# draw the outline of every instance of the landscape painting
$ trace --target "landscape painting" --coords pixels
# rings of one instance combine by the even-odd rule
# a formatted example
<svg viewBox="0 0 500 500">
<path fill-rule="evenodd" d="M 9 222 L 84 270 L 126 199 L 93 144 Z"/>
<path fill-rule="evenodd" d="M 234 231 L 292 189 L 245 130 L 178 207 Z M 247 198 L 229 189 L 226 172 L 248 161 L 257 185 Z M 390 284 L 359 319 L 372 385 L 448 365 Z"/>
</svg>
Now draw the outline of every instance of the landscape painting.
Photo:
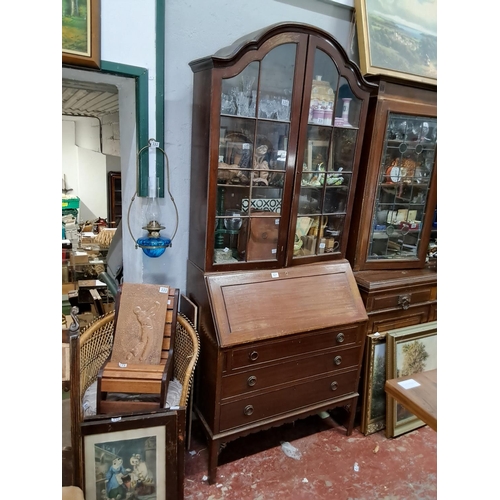
<svg viewBox="0 0 500 500">
<path fill-rule="evenodd" d="M 393 330 L 387 332 L 386 379 L 393 379 L 432 370 L 437 369 L 437 322 L 435 321 Z M 386 403 L 386 437 L 394 437 L 425 425 L 425 423 L 419 419 L 393 398 L 387 394 Z"/>
<path fill-rule="evenodd" d="M 100 23 L 99 0 L 62 0 L 62 60 L 63 64 L 79 65 L 99 68 L 100 64 L 100 52 L 99 41 Z"/>
<path fill-rule="evenodd" d="M 360 60 L 362 72 L 366 75 L 386 75 L 435 84 L 437 83 L 437 0 L 356 0 L 356 21 L 360 51 Z"/>
</svg>

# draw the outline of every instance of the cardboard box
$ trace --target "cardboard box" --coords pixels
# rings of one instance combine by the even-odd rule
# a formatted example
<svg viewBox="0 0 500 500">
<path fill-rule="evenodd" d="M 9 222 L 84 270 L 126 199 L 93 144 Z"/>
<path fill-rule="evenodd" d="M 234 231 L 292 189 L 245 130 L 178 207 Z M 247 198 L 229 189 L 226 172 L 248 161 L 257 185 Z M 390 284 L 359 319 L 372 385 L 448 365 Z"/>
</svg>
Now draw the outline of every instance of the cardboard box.
<svg viewBox="0 0 500 500">
<path fill-rule="evenodd" d="M 94 320 L 96 316 L 94 313 L 90 312 L 86 312 L 78 315 L 79 322 L 80 326 L 80 330 L 87 326 L 88 326 L 88 324 L 92 322 L 93 318 Z"/>
<path fill-rule="evenodd" d="M 70 354 L 69 343 L 62 343 L 62 381 L 69 381 L 70 379 Z"/>
<path fill-rule="evenodd" d="M 73 283 L 63 283 L 62 286 L 62 295 L 68 295 L 68 292 L 74 290 L 76 290 L 76 285 Z"/>
<path fill-rule="evenodd" d="M 87 264 L 89 261 L 89 256 L 87 252 L 81 251 L 72 251 L 70 255 L 70 262 L 72 266 L 79 264 Z"/>
</svg>

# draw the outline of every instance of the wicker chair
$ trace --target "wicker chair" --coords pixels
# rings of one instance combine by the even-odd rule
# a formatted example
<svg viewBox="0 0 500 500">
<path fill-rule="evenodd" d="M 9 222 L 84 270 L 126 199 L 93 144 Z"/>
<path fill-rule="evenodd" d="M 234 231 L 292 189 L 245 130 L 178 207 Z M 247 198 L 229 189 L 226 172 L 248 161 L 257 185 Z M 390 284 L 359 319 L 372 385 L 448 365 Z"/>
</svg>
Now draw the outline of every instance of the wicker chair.
<svg viewBox="0 0 500 500">
<path fill-rule="evenodd" d="M 82 405 L 82 399 L 89 386 L 96 381 L 99 370 L 111 354 L 113 343 L 115 313 L 113 311 L 95 319 L 80 333 L 77 315 L 79 309 L 73 308 L 71 312 L 73 322 L 70 326 L 70 403 L 71 425 L 71 443 L 73 470 L 73 484 L 80 486 L 83 475 L 82 466 L 83 462 L 82 457 L 80 425 L 84 418 L 84 411 Z"/>
<path fill-rule="evenodd" d="M 70 354 L 71 386 L 70 390 L 71 408 L 71 439 L 73 462 L 75 466 L 73 472 L 74 484 L 81 485 L 83 474 L 82 466 L 83 462 L 80 425 L 84 418 L 84 411 L 81 403 L 86 390 L 96 381 L 100 369 L 111 353 L 113 345 L 113 339 L 115 324 L 114 320 L 115 316 L 114 311 L 97 318 L 79 333 L 77 310 L 72 310 L 73 323 L 70 327 Z M 193 325 L 185 315 L 179 312 L 177 315 L 176 332 L 173 354 L 174 358 L 173 376 L 181 383 L 182 387 L 179 406 L 187 406 L 194 376 L 194 371 L 198 360 L 200 344 L 198 333 Z"/>
<path fill-rule="evenodd" d="M 174 352 L 174 376 L 182 385 L 182 391 L 179 403 L 179 406 L 187 406 L 188 401 L 193 382 L 195 367 L 197 363 L 199 355 L 200 341 L 198 333 L 191 321 L 183 314 L 179 312 L 177 315 L 176 334 Z"/>
</svg>

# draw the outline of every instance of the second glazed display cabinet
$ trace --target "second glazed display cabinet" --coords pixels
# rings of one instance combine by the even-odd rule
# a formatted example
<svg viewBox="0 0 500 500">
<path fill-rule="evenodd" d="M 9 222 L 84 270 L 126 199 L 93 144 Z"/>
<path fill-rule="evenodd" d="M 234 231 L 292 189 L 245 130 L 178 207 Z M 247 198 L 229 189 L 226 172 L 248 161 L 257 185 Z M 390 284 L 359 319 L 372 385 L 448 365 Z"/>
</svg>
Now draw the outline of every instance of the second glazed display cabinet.
<svg viewBox="0 0 500 500">
<path fill-rule="evenodd" d="M 410 269 L 424 268 L 428 260 L 429 247 L 437 244 L 437 94 L 435 86 L 406 82 L 392 78 L 369 77 L 378 87 L 372 96 L 363 145 L 363 149 L 347 255 L 354 271 Z"/>
</svg>

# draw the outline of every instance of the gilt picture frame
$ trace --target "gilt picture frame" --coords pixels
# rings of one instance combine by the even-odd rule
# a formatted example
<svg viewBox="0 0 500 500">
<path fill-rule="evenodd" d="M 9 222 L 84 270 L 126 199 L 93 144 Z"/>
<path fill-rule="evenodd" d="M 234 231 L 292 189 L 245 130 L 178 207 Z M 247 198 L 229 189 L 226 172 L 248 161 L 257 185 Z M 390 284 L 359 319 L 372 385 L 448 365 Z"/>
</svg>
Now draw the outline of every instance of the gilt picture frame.
<svg viewBox="0 0 500 500">
<path fill-rule="evenodd" d="M 183 491 L 185 407 L 172 411 L 161 411 L 145 414 L 137 414 L 107 418 L 97 417 L 85 420 L 81 425 L 83 457 L 83 492 L 86 500 L 101 500 L 105 498 L 147 498 L 157 500 L 175 500 L 183 498 Z"/>
<path fill-rule="evenodd" d="M 100 69 L 101 56 L 100 41 L 100 0 L 62 0 L 62 64 Z"/>
<path fill-rule="evenodd" d="M 363 379 L 363 398 L 360 430 L 364 435 L 368 435 L 384 429 L 386 425 L 386 397 L 384 387 L 386 379 L 386 332 L 381 333 L 377 332 L 367 336 L 366 343 L 365 357 Z"/>
<path fill-rule="evenodd" d="M 437 320 L 412 326 L 388 331 L 386 337 L 386 379 L 392 379 L 427 371 L 437 369 Z M 386 438 L 395 437 L 426 425 L 423 421 L 419 419 L 393 398 L 386 394 Z"/>
<path fill-rule="evenodd" d="M 355 0 L 355 12 L 361 71 L 365 75 L 386 75 L 409 80 L 437 85 L 437 0 L 428 0 L 424 2 L 417 0 L 400 0 L 396 2 L 389 0 Z"/>
</svg>

